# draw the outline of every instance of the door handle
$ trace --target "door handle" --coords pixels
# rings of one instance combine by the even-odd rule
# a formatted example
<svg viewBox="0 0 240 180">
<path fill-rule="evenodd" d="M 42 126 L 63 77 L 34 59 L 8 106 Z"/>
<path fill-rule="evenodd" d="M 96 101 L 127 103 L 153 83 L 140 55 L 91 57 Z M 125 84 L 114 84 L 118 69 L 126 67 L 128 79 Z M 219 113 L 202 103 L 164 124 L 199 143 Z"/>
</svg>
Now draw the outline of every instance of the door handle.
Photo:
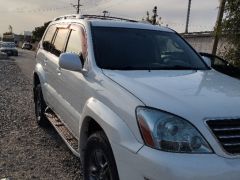
<svg viewBox="0 0 240 180">
<path fill-rule="evenodd" d="M 61 74 L 61 67 L 58 67 L 56 70 L 58 75 L 60 76 Z"/>
<path fill-rule="evenodd" d="M 46 67 L 47 63 L 48 59 L 47 61 L 46 57 L 43 61 L 44 61 L 44 64 Z"/>
</svg>

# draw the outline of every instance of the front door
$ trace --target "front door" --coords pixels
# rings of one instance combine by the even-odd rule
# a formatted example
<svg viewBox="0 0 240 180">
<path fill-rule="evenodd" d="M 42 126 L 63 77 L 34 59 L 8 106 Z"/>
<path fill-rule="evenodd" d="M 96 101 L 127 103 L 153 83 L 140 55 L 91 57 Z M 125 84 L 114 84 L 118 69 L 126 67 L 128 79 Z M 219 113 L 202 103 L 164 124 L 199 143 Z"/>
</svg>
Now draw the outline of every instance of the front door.
<svg viewBox="0 0 240 180">
<path fill-rule="evenodd" d="M 86 98 L 84 98 L 87 90 L 85 85 L 86 81 L 85 76 L 80 72 L 74 72 L 67 70 L 61 69 L 61 76 L 59 84 L 59 92 L 61 95 L 63 99 L 64 103 L 65 113 L 63 119 L 65 123 L 70 129 L 76 138 L 80 137 L 79 136 L 79 123 L 83 106 L 85 104 Z M 85 58 L 87 53 L 85 33 L 81 25 L 71 25 L 70 29 L 70 33 L 67 44 L 66 45 L 66 52 L 69 52 L 78 54 L 81 59 L 86 59 Z M 84 60 L 83 60 L 82 64 L 84 64 Z"/>
<path fill-rule="evenodd" d="M 50 52 L 48 55 L 47 61 L 48 75 L 48 91 L 51 97 L 52 101 L 50 105 L 51 108 L 61 117 L 62 114 L 64 114 L 64 110 L 63 103 L 62 95 L 60 93 L 61 86 L 59 86 L 61 83 L 61 73 L 59 67 L 59 58 L 60 54 L 64 51 L 69 32 L 69 29 L 65 27 L 61 26 L 58 26 L 55 35 Z"/>
</svg>

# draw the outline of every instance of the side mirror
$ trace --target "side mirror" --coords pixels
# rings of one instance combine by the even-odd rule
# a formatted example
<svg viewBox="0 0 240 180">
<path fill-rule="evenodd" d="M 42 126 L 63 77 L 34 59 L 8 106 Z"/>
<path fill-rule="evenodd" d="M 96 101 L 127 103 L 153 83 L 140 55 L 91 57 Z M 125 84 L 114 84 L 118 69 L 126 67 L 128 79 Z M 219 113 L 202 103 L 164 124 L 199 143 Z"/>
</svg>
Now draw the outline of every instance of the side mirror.
<svg viewBox="0 0 240 180">
<path fill-rule="evenodd" d="M 73 71 L 81 72 L 83 67 L 81 60 L 79 56 L 80 55 L 78 55 L 74 53 L 62 53 L 59 58 L 59 64 L 60 68 L 68 70 Z"/>
<path fill-rule="evenodd" d="M 203 56 L 202 57 L 204 61 L 207 65 L 209 67 L 213 66 L 212 65 L 211 59 L 207 57 Z"/>
</svg>

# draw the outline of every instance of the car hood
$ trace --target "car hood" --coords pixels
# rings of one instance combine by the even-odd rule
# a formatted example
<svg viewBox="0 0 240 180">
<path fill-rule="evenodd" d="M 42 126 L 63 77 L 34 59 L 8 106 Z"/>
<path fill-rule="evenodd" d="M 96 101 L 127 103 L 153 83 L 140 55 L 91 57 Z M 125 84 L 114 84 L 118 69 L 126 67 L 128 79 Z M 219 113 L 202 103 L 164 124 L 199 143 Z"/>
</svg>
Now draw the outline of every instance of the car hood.
<svg viewBox="0 0 240 180">
<path fill-rule="evenodd" d="M 180 116 L 187 119 L 191 119 L 222 118 L 229 118 L 240 117 L 240 81 L 222 74 L 214 70 L 199 71 L 179 70 L 175 70 L 147 71 L 123 71 L 103 70 L 104 74 L 130 92 L 142 101 L 147 106 L 163 110 Z"/>
</svg>

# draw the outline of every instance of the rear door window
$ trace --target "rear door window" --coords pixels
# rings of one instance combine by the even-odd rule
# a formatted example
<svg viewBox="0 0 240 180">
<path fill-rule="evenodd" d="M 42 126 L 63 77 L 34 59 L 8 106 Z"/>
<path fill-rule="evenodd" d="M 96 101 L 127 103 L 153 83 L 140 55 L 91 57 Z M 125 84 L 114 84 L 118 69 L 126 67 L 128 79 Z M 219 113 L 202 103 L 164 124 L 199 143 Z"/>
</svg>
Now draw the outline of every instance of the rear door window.
<svg viewBox="0 0 240 180">
<path fill-rule="evenodd" d="M 64 50 L 67 37 L 68 37 L 69 29 L 64 29 L 66 28 L 62 29 L 63 28 L 59 29 L 58 29 L 53 45 L 52 53 L 57 56 L 61 56 L 60 55 Z"/>
</svg>

